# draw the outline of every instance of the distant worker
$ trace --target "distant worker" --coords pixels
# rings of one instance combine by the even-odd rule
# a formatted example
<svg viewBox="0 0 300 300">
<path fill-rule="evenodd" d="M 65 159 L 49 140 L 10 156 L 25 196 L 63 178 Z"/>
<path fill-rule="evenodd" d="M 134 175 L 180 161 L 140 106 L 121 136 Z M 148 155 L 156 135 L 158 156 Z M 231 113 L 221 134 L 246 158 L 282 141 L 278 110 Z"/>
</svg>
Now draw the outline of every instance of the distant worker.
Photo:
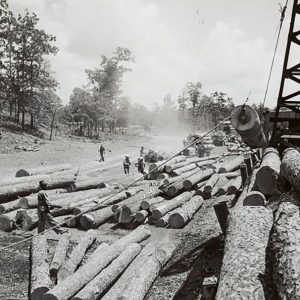
<svg viewBox="0 0 300 300">
<path fill-rule="evenodd" d="M 103 161 L 104 163 L 104 157 L 105 149 L 103 145 L 101 144 L 99 151 L 100 155 L 100 162 L 102 162 Z"/>
<path fill-rule="evenodd" d="M 203 143 L 199 143 L 197 146 L 197 155 L 200 157 L 204 157 L 206 150 L 205 145 Z"/>
<path fill-rule="evenodd" d="M 140 150 L 140 157 L 143 157 L 144 155 L 144 147 L 142 146 Z"/>
<path fill-rule="evenodd" d="M 123 161 L 123 165 L 125 174 L 129 174 L 129 171 L 131 163 L 130 160 L 129 156 L 125 156 L 125 160 Z"/>
<path fill-rule="evenodd" d="M 53 217 L 51 214 L 50 210 L 54 208 L 60 208 L 61 206 L 54 205 L 49 202 L 48 196 L 45 191 L 41 191 L 38 195 L 38 205 L 37 209 L 38 217 L 38 233 L 45 231 L 47 225 L 48 228 L 56 227 L 52 229 L 58 234 L 64 233 L 69 231 L 67 229 L 63 229 Z"/>
<path fill-rule="evenodd" d="M 138 168 L 138 172 L 144 175 L 146 174 L 145 170 L 143 169 L 145 169 L 145 165 L 144 161 L 142 157 L 140 157 L 139 159 L 138 157 L 138 162 L 134 165 Z"/>
</svg>

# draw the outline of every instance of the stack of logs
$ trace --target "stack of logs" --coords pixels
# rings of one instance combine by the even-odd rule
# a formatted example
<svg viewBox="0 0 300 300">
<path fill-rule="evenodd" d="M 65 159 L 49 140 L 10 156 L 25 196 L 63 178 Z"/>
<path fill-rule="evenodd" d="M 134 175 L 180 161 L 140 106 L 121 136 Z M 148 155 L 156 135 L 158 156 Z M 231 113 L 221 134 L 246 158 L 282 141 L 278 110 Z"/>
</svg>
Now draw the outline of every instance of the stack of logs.
<svg viewBox="0 0 300 300">
<path fill-rule="evenodd" d="M 283 151 L 281 159 L 277 150 L 273 148 L 266 148 L 260 161 L 251 171 L 244 184 L 244 188 L 234 207 L 230 209 L 227 221 L 220 217 L 220 222 L 226 231 L 224 255 L 218 287 L 215 299 L 289 299 L 293 300 L 300 299 L 300 270 L 299 266 L 300 256 L 300 154 L 296 149 L 290 148 Z"/>
<path fill-rule="evenodd" d="M 70 242 L 70 235 L 66 233 L 62 234 L 55 246 L 53 258 L 48 254 L 50 249 L 46 235 L 37 236 L 32 239 L 31 254 L 31 270 L 30 299 L 34 300 L 73 299 L 80 300 L 99 299 L 117 299 L 121 297 L 128 300 L 143 299 L 162 268 L 170 258 L 175 248 L 175 244 L 169 242 L 160 242 L 150 241 L 143 247 L 139 244 L 150 237 L 151 231 L 145 226 L 141 226 L 130 233 L 110 244 L 98 242 L 96 230 L 88 230 L 74 247 Z"/>
<path fill-rule="evenodd" d="M 222 163 L 219 156 L 210 156 L 202 158 L 179 155 L 167 161 L 150 164 L 149 169 L 151 180 L 141 180 L 135 183 L 133 187 L 122 189 L 140 175 L 128 176 L 118 182 L 120 184 L 111 186 L 105 183 L 105 179 L 101 177 L 88 176 L 101 168 L 100 164 L 92 163 L 76 169 L 67 164 L 52 166 L 48 166 L 27 170 L 22 169 L 17 172 L 15 178 L 0 180 L 0 201 L 4 202 L 0 206 L 0 231 L 10 231 L 17 227 L 26 230 L 33 230 L 37 225 L 37 194 L 41 189 L 46 190 L 53 205 L 61 207 L 52 210 L 52 214 L 60 224 L 70 227 L 77 227 L 84 230 L 94 229 L 107 222 L 113 220 L 118 224 L 130 225 L 134 223 L 138 225 L 147 223 L 162 227 L 182 228 L 189 222 L 202 205 L 204 200 L 214 196 L 230 195 L 234 198 L 243 183 L 238 166 L 244 163 L 244 156 L 229 156 Z"/>
</svg>

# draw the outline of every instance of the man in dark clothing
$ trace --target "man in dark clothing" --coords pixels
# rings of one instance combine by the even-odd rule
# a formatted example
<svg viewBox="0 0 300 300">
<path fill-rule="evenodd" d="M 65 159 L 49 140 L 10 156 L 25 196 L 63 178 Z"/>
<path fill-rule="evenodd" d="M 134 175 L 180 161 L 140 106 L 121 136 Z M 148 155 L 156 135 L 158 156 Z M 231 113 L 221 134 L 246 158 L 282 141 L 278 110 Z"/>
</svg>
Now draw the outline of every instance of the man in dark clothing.
<svg viewBox="0 0 300 300">
<path fill-rule="evenodd" d="M 104 163 L 104 157 L 105 149 L 103 145 L 101 144 L 99 151 L 100 153 L 100 162 L 102 162 L 103 161 Z"/>
<path fill-rule="evenodd" d="M 138 168 L 138 172 L 143 174 L 144 175 L 147 173 L 144 171 L 145 165 L 143 158 L 139 158 L 138 161 L 139 162 L 134 165 Z"/>
<path fill-rule="evenodd" d="M 50 209 L 55 208 L 60 208 L 60 206 L 54 205 L 51 204 L 46 193 L 47 192 L 41 191 L 38 195 L 38 207 L 37 209 L 39 221 L 38 219 L 38 233 L 45 231 L 47 225 L 48 228 L 56 227 L 52 229 L 58 234 L 60 234 L 69 231 L 66 229 L 64 229 L 59 226 L 57 226 L 58 222 L 55 220 L 51 214 Z"/>
<path fill-rule="evenodd" d="M 143 157 L 144 155 L 144 147 L 142 146 L 140 150 L 140 157 Z"/>
<path fill-rule="evenodd" d="M 197 146 L 197 153 L 200 158 L 203 157 L 204 157 L 206 149 L 204 144 L 203 143 L 199 143 Z"/>
<path fill-rule="evenodd" d="M 129 157 L 130 156 L 125 156 L 125 160 L 123 161 L 123 165 L 125 174 L 129 174 L 129 170 L 131 163 Z"/>
</svg>

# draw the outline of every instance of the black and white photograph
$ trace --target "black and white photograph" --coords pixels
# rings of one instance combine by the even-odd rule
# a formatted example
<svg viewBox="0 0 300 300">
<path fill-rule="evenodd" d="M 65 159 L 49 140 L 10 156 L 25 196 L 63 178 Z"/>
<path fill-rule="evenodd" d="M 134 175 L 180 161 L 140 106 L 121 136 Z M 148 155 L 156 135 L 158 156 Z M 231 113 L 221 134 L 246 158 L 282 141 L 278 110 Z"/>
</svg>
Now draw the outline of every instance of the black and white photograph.
<svg viewBox="0 0 300 300">
<path fill-rule="evenodd" d="M 0 300 L 300 300 L 300 0 L 0 0 Z"/>
</svg>

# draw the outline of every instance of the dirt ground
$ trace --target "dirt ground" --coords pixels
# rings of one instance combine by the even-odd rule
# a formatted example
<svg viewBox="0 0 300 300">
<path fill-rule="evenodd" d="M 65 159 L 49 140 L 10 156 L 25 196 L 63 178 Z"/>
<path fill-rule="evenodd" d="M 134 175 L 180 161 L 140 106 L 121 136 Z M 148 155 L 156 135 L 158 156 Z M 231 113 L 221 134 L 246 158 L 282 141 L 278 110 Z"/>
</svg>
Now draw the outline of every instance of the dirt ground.
<svg viewBox="0 0 300 300">
<path fill-rule="evenodd" d="M 170 239 L 179 245 L 172 258 L 164 268 L 160 276 L 156 281 L 146 297 L 147 300 L 170 299 L 183 299 L 192 300 L 201 299 L 203 277 L 214 275 L 218 276 L 221 264 L 223 247 L 223 237 L 212 207 L 214 200 L 207 200 L 189 224 L 183 229 L 162 229 L 150 225 L 152 233 L 151 239 L 159 240 L 164 239 Z M 0 164 L 0 177 L 13 176 L 18 169 L 58 163 L 70 163 L 75 166 L 99 159 L 97 150 L 101 144 L 60 138 L 55 141 L 45 143 L 40 145 L 40 150 L 36 152 L 18 152 L 2 154 Z M 127 177 L 123 174 L 122 165 L 124 154 L 130 155 L 133 161 L 139 156 L 139 146 L 149 147 L 155 149 L 165 149 L 172 155 L 182 148 L 182 137 L 137 137 L 124 137 L 115 140 L 103 143 L 106 149 L 106 160 L 102 166 L 114 166 L 113 170 L 105 170 L 101 175 L 111 181 L 117 181 Z M 0 251 L 0 276 L 1 280 L 0 299 L 7 300 L 27 299 L 30 268 L 29 241 L 6 251 Z M 106 223 L 98 228 L 98 241 L 112 242 L 117 238 L 128 233 L 128 229 L 121 228 L 114 223 Z M 25 238 L 24 233 L 19 232 L 9 233 L 0 232 L 0 247 Z M 72 241 L 77 241 L 83 233 L 79 230 L 71 229 Z M 57 237 L 54 232 L 50 232 L 48 238 L 55 241 Z M 217 147 L 214 152 L 222 152 L 225 150 Z M 136 168 L 132 168 L 131 173 L 137 173 Z"/>
</svg>

